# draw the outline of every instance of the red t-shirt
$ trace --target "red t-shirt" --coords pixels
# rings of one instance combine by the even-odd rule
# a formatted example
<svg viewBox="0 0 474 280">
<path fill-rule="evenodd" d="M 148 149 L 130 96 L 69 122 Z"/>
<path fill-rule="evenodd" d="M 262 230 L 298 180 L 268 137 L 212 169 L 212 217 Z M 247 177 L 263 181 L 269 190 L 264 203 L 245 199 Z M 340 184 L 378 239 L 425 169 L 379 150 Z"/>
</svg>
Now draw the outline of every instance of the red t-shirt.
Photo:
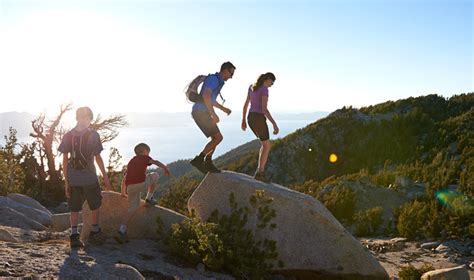
<svg viewBox="0 0 474 280">
<path fill-rule="evenodd" d="M 151 165 L 150 161 L 153 160 L 151 157 L 144 155 L 137 155 L 131 159 L 127 165 L 127 168 L 125 182 L 127 186 L 133 184 L 141 183 L 145 181 L 146 175 L 146 170 L 149 165 Z"/>
</svg>

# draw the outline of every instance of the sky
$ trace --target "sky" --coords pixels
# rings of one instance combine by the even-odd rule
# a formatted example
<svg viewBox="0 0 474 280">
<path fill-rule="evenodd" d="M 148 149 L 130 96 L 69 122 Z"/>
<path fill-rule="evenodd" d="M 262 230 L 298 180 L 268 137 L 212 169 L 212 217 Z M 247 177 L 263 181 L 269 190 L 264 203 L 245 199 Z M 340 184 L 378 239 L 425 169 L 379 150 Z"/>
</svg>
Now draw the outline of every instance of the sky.
<svg viewBox="0 0 474 280">
<path fill-rule="evenodd" d="M 254 0 L 191 1 L 179 0 L 136 1 L 126 0 L 42 1 L 0 0 L 0 112 L 17 111 L 22 112 L 56 114 L 61 104 L 71 102 L 76 106 L 90 106 L 94 112 L 104 114 L 130 112 L 190 112 L 191 106 L 185 99 L 183 88 L 197 75 L 217 72 L 223 62 L 230 61 L 237 67 L 234 77 L 226 83 L 222 91 L 228 107 L 240 115 L 248 87 L 260 74 L 271 71 L 276 75 L 276 82 L 270 90 L 269 111 L 288 112 L 332 111 L 345 106 L 363 107 L 387 101 L 436 93 L 446 97 L 474 91 L 473 63 L 473 0 L 410 0 L 388 1 L 376 0 L 276 1 Z"/>
</svg>

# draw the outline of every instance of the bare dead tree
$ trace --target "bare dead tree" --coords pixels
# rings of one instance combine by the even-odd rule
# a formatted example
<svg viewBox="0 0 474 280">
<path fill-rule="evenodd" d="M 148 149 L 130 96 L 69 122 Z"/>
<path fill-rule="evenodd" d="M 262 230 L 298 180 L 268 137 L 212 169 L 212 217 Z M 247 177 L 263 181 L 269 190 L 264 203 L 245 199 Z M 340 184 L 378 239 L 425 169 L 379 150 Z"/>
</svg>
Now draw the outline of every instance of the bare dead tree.
<svg viewBox="0 0 474 280">
<path fill-rule="evenodd" d="M 125 115 L 113 115 L 109 118 L 103 119 L 99 113 L 95 119 L 90 126 L 99 133 L 102 143 L 110 142 L 118 136 L 118 129 L 128 125 L 127 121 L 125 119 Z"/>
<path fill-rule="evenodd" d="M 55 162 L 56 154 L 53 150 L 53 145 L 57 139 L 57 134 L 61 120 L 66 112 L 70 111 L 72 108 L 72 103 L 61 105 L 60 109 L 60 113 L 54 118 L 54 120 L 48 123 L 46 120 L 45 114 L 41 114 L 38 118 L 32 121 L 32 127 L 34 132 L 29 134 L 30 136 L 36 138 L 40 144 L 40 148 L 46 158 L 48 169 L 47 173 L 51 181 L 59 181 L 59 175 L 56 169 Z"/>
</svg>

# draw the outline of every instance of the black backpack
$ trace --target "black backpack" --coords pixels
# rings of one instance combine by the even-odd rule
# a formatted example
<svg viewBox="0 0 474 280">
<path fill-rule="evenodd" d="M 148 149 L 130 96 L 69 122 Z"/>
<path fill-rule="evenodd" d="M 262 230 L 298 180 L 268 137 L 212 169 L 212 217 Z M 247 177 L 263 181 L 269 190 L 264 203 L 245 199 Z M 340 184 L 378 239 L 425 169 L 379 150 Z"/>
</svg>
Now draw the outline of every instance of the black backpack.
<svg viewBox="0 0 474 280">
<path fill-rule="evenodd" d="M 72 148 L 70 161 L 73 168 L 77 170 L 83 170 L 87 168 L 88 167 L 87 154 L 87 149 L 86 151 L 88 140 L 93 130 L 89 130 L 80 136 L 72 134 Z"/>
</svg>

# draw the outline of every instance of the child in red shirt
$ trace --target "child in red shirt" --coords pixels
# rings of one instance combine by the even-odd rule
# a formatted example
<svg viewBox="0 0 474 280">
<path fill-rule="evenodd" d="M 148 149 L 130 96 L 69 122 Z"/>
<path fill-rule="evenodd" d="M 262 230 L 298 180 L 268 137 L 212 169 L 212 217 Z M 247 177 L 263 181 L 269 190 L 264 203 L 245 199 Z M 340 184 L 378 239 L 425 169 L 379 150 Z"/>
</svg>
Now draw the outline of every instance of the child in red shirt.
<svg viewBox="0 0 474 280">
<path fill-rule="evenodd" d="M 155 172 L 146 173 L 147 166 L 154 164 L 163 169 L 165 176 L 169 176 L 170 174 L 168 167 L 159 161 L 154 159 L 149 156 L 150 148 L 146 143 L 139 143 L 134 149 L 136 156 L 131 159 L 127 165 L 127 170 L 121 184 L 121 193 L 123 197 L 127 197 L 128 201 L 128 209 L 127 213 L 122 220 L 116 239 L 119 243 L 123 243 L 127 240 L 126 235 L 126 225 L 131 217 L 140 206 L 140 201 L 141 193 L 147 191 L 145 202 L 145 207 L 152 207 L 158 202 L 153 198 L 153 194 L 158 184 L 159 175 Z"/>
</svg>

